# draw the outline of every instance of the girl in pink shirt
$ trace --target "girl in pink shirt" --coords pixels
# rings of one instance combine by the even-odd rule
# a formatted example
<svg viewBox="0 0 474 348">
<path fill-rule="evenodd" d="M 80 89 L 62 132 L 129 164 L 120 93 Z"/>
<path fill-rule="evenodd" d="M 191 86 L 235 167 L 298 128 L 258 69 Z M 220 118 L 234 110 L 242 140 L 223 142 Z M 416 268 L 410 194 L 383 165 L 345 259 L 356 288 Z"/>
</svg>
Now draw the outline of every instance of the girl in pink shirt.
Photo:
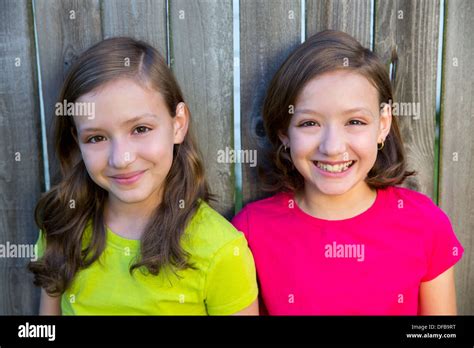
<svg viewBox="0 0 474 348">
<path fill-rule="evenodd" d="M 384 66 L 373 53 L 347 34 L 335 31 L 325 31 L 312 36 L 289 56 L 272 80 L 264 104 L 263 117 L 266 131 L 271 144 L 269 162 L 262 171 L 266 187 L 274 196 L 247 205 L 233 220 L 234 225 L 246 235 L 256 263 L 262 303 L 261 312 L 276 315 L 397 315 L 456 314 L 456 307 L 453 265 L 461 258 L 463 250 L 454 233 L 447 215 L 422 193 L 396 186 L 415 173 L 406 171 L 406 162 L 396 118 L 392 117 L 393 98 L 389 77 Z"/>
</svg>

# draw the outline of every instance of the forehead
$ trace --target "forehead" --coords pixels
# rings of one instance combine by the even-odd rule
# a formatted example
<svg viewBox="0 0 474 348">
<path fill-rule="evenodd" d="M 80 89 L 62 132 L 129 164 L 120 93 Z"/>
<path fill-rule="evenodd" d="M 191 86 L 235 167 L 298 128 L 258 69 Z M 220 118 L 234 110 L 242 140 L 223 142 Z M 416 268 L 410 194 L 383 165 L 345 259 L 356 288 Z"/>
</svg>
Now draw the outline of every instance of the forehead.
<svg viewBox="0 0 474 348">
<path fill-rule="evenodd" d="M 353 71 L 335 70 L 318 76 L 307 83 L 298 95 L 296 102 L 297 107 L 303 105 L 306 107 L 329 108 L 340 107 L 349 108 L 353 107 L 355 103 L 367 106 L 378 107 L 378 92 L 374 85 L 365 77 L 359 73 Z"/>
<path fill-rule="evenodd" d="M 74 117 L 74 122 L 78 127 L 85 126 L 97 126 L 103 124 L 113 125 L 120 124 L 139 115 L 147 114 L 164 115 L 169 115 L 167 107 L 163 98 L 159 92 L 153 89 L 145 87 L 130 79 L 118 79 L 110 82 L 101 86 L 97 89 L 81 96 L 75 103 L 86 103 L 90 110 L 93 106 L 94 112 L 94 117 Z"/>
<path fill-rule="evenodd" d="M 161 95 L 158 91 L 142 85 L 131 79 L 122 79 L 114 80 L 102 85 L 94 90 L 81 96 L 76 100 L 79 102 L 92 102 L 99 106 L 105 106 L 119 108 L 127 107 L 129 104 L 133 105 L 137 103 L 143 103 L 147 104 L 154 103 L 158 101 L 163 101 Z M 109 103 L 110 101 L 114 101 L 114 103 Z"/>
</svg>

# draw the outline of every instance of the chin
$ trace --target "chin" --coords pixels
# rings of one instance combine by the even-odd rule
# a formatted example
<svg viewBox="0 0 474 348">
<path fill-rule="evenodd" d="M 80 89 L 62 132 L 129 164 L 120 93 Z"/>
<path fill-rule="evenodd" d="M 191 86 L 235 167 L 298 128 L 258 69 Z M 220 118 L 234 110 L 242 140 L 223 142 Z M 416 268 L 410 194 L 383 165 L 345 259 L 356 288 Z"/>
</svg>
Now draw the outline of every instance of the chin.
<svg viewBox="0 0 474 348">
<path fill-rule="evenodd" d="M 114 196 L 119 200 L 124 203 L 131 204 L 135 203 L 139 203 L 146 200 L 150 195 L 142 192 L 131 192 L 123 193 L 125 192 L 121 192 L 117 193 L 114 193 Z"/>
<path fill-rule="evenodd" d="M 317 190 L 318 191 L 323 194 L 326 195 L 336 196 L 345 194 L 351 190 L 353 186 L 349 185 L 346 184 L 348 183 L 343 183 L 339 184 L 316 184 L 315 186 Z"/>
<path fill-rule="evenodd" d="M 340 188 L 322 188 L 317 189 L 324 195 L 337 196 L 345 194 L 348 190 Z"/>
</svg>

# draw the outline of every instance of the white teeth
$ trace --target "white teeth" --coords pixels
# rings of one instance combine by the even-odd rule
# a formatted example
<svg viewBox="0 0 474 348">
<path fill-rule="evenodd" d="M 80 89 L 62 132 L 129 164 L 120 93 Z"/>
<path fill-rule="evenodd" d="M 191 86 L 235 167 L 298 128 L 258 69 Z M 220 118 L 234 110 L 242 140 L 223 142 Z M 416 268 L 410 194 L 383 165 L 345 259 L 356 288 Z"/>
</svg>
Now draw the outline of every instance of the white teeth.
<svg viewBox="0 0 474 348">
<path fill-rule="evenodd" d="M 350 161 L 343 164 L 339 164 L 335 165 L 324 164 L 318 161 L 316 161 L 316 166 L 317 164 L 318 168 L 322 169 L 325 171 L 334 173 L 338 173 L 346 171 L 353 162 L 354 161 Z"/>
</svg>

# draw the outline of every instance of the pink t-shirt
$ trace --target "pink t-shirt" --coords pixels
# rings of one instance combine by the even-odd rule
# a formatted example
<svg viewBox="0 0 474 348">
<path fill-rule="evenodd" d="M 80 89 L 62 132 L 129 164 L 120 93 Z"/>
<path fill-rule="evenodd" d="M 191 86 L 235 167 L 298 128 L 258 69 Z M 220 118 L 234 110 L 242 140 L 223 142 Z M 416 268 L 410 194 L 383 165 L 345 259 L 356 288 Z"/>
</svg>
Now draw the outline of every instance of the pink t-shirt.
<svg viewBox="0 0 474 348">
<path fill-rule="evenodd" d="M 278 315 L 418 315 L 419 284 L 433 279 L 455 264 L 462 256 L 464 250 L 455 235 L 448 217 L 425 195 L 405 188 L 391 187 L 377 191 L 377 198 L 371 207 L 361 214 L 349 219 L 333 221 L 318 219 L 303 212 L 294 201 L 294 194 L 280 193 L 272 197 L 248 204 L 232 221 L 236 228 L 245 234 L 254 257 L 259 281 L 263 314 Z"/>
</svg>

